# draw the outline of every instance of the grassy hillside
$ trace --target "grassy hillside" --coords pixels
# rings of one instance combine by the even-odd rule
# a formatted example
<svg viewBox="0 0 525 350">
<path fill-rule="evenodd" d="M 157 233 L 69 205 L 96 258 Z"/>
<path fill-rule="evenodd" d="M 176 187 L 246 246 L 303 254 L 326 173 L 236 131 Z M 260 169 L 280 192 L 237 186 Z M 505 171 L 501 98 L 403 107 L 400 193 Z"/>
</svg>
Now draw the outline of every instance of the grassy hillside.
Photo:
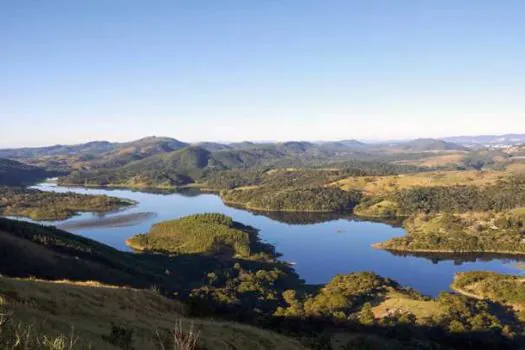
<svg viewBox="0 0 525 350">
<path fill-rule="evenodd" d="M 35 183 L 56 175 L 56 173 L 49 172 L 43 169 L 25 164 L 12 160 L 0 158 L 0 186 L 19 186 L 33 184 Z"/>
<path fill-rule="evenodd" d="M 471 170 L 461 171 L 435 171 L 407 174 L 400 174 L 385 176 L 351 176 L 334 182 L 329 186 L 339 187 L 345 190 L 355 189 L 364 191 L 367 195 L 381 195 L 389 192 L 416 187 L 428 187 L 469 185 L 481 187 L 495 184 L 499 181 L 505 180 L 525 172 L 525 166 L 522 164 L 513 164 L 508 166 L 505 171 L 490 170 L 484 171 Z"/>
<path fill-rule="evenodd" d="M 0 214 L 7 216 L 15 216 L 26 217 L 36 220 L 62 220 L 71 217 L 79 212 L 105 212 L 119 209 L 133 204 L 133 202 L 123 199 L 101 195 L 84 195 L 71 192 L 63 193 L 48 192 L 32 189 L 9 187 L 0 186 Z"/>
<path fill-rule="evenodd" d="M 165 272 L 169 265 L 163 266 L 162 261 L 151 260 L 146 257 L 120 251 L 92 240 L 51 227 L 0 218 L 0 273 L 7 276 L 24 277 L 36 276 L 47 279 L 94 280 L 106 283 L 147 288 L 153 285 L 158 285 L 162 284 L 172 289 L 177 287 L 177 279 L 173 276 L 169 279 Z"/>
<path fill-rule="evenodd" d="M 42 340 L 46 336 L 53 339 L 62 335 L 68 343 L 72 333 L 76 343 L 73 349 L 112 349 L 158 349 L 169 348 L 174 330 L 178 332 L 178 339 L 187 339 L 191 331 L 197 336 L 197 349 L 252 349 L 285 350 L 304 349 L 299 342 L 278 334 L 252 327 L 231 322 L 223 322 L 210 319 L 195 319 L 188 316 L 184 305 L 176 301 L 168 299 L 154 292 L 100 284 L 96 282 L 86 282 L 27 280 L 0 277 L 0 311 L 10 313 L 10 324 L 22 323 L 18 331 L 27 331 L 27 327 L 31 326 L 30 340 L 36 341 L 36 337 Z M 3 326 L 4 332 L 0 331 L 0 346 L 7 337 L 7 327 Z"/>
</svg>

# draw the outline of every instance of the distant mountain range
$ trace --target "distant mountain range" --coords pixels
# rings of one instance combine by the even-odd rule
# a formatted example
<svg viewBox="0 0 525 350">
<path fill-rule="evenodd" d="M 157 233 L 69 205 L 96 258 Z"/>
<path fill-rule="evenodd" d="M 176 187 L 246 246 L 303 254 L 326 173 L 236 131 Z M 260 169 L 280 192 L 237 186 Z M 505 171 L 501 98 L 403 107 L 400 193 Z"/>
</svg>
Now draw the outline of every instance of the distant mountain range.
<svg viewBox="0 0 525 350">
<path fill-rule="evenodd" d="M 154 169 L 182 169 L 178 174 L 182 176 L 192 175 L 212 169 L 217 170 L 257 166 L 292 166 L 347 161 L 352 159 L 371 160 L 392 160 L 401 154 L 439 152 L 468 152 L 470 148 L 517 144 L 525 144 L 525 135 L 514 134 L 497 136 L 464 136 L 441 139 L 423 138 L 407 141 L 384 143 L 365 143 L 352 139 L 336 141 L 322 141 L 316 142 L 298 141 L 257 143 L 253 142 L 221 143 L 213 142 L 188 143 L 173 138 L 152 136 L 128 142 L 95 141 L 76 145 L 57 145 L 44 147 L 0 149 L 0 159 L 5 158 L 57 172 L 114 170 L 131 174 Z M 185 180 L 177 178 L 173 181 Z"/>
<path fill-rule="evenodd" d="M 525 144 L 525 134 L 507 134 L 503 135 L 489 135 L 469 136 L 465 136 L 447 137 L 442 139 L 442 140 L 468 146 L 483 145 L 508 145 Z"/>
</svg>

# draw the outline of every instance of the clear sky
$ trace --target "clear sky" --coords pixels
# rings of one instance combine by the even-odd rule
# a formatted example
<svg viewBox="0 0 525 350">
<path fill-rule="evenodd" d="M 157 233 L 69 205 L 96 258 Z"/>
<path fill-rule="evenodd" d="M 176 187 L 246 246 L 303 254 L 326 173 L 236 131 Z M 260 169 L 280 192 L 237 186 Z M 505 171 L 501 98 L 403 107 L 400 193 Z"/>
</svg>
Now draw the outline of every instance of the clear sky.
<svg viewBox="0 0 525 350">
<path fill-rule="evenodd" d="M 525 133 L 525 0 L 493 0 L 315 0 L 206 0 L 167 1 L 153 0 L 0 0 L 0 147 L 31 146 L 105 139 L 119 141 L 152 135 L 173 137 L 186 141 L 377 139 L 392 139 L 473 134 Z"/>
</svg>

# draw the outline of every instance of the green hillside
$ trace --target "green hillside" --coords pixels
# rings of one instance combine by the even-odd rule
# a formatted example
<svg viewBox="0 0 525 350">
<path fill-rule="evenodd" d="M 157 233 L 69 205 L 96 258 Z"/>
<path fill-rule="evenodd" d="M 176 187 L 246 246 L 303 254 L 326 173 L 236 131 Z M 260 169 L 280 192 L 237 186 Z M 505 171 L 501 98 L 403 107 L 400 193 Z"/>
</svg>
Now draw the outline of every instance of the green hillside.
<svg viewBox="0 0 525 350">
<path fill-rule="evenodd" d="M 92 280 L 110 284 L 131 286 L 147 288 L 153 285 L 163 284 L 174 287 L 174 281 L 169 281 L 165 274 L 165 267 L 153 261 L 131 253 L 125 253 L 95 241 L 51 227 L 18 221 L 0 218 L 0 274 L 17 277 L 26 277 L 35 276 L 49 280 L 64 279 L 81 281 Z"/>
</svg>

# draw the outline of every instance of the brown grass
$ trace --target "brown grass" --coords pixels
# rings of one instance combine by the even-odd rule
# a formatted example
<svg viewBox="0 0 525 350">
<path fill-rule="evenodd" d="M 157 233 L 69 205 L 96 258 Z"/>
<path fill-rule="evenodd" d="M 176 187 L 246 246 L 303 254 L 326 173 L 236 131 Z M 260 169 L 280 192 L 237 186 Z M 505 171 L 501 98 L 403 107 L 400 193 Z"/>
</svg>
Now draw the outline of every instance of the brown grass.
<svg viewBox="0 0 525 350">
<path fill-rule="evenodd" d="M 299 343 L 289 338 L 261 329 L 229 322 L 222 322 L 210 319 L 191 319 L 187 317 L 186 309 L 183 304 L 149 291 L 103 285 L 96 282 L 87 282 L 75 283 L 67 281 L 50 282 L 38 280 L 14 279 L 0 276 L 0 300 L 14 316 L 18 322 L 22 322 L 43 334 L 69 334 L 73 325 L 77 336 L 83 344 L 89 343 L 93 349 L 117 349 L 102 338 L 109 336 L 113 324 L 133 332 L 133 346 L 138 349 L 160 349 L 157 333 L 168 333 L 173 331 L 175 325 L 179 324 L 178 334 L 192 331 L 199 334 L 198 341 L 201 347 L 208 349 L 304 349 Z"/>
<path fill-rule="evenodd" d="M 478 186 L 488 186 L 508 177 L 516 174 L 525 172 L 525 165 L 521 164 L 510 164 L 506 171 L 497 171 L 493 170 L 487 171 L 478 171 L 474 170 L 462 171 L 439 171 L 411 174 L 407 174 L 387 176 L 372 176 L 350 177 L 332 183 L 329 185 L 339 187 L 344 190 L 350 190 L 354 189 L 361 190 L 368 194 L 378 194 L 418 186 L 423 186 L 427 187 L 436 186 L 471 185 Z"/>
<path fill-rule="evenodd" d="M 442 314 L 442 310 L 438 302 L 434 300 L 417 300 L 406 296 L 401 293 L 393 292 L 388 295 L 386 299 L 372 309 L 373 313 L 376 318 L 381 318 L 393 313 L 399 312 L 400 313 L 412 313 L 416 318 L 418 323 L 423 323 L 427 320 Z"/>
<path fill-rule="evenodd" d="M 455 154 L 446 154 L 438 155 L 431 157 L 425 157 L 420 159 L 405 161 L 401 161 L 397 164 L 403 164 L 420 166 L 427 167 L 436 167 L 450 165 L 457 165 L 461 163 L 466 155 L 463 153 L 457 153 Z"/>
</svg>

